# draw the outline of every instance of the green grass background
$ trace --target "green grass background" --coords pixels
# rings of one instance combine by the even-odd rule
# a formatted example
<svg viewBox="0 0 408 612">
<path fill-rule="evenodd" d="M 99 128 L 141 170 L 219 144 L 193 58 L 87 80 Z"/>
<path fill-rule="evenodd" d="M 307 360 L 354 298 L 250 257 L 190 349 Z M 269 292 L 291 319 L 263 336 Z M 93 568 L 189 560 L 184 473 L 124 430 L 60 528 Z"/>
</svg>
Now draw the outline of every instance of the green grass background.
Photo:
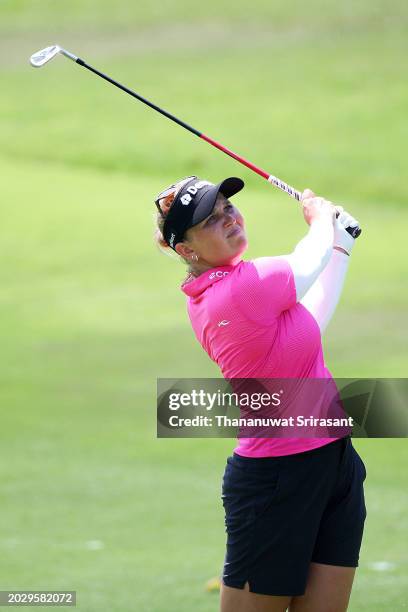
<svg viewBox="0 0 408 612">
<path fill-rule="evenodd" d="M 192 336 L 179 286 L 184 276 L 183 266 L 159 254 L 153 245 L 152 196 L 173 180 L 192 173 L 215 180 L 238 173 L 248 186 L 236 200 L 246 218 L 250 240 L 248 257 L 289 252 L 306 231 L 298 209 L 293 201 L 206 144 L 62 58 L 37 72 L 26 63 L 31 52 L 57 42 L 298 188 L 309 187 L 348 208 L 361 222 L 364 232 L 356 245 L 342 301 L 325 338 L 326 362 L 336 376 L 405 377 L 407 372 L 407 187 L 406 183 L 408 7 L 400 1 L 282 2 L 273 1 L 189 3 L 181 0 L 158 3 L 4 0 L 0 5 L 0 128 L 1 234 L 0 331 L 1 335 L 0 402 L 0 589 L 77 589 L 80 611 L 217 611 L 217 596 L 204 592 L 205 581 L 220 571 L 224 552 L 223 516 L 219 496 L 225 458 L 235 445 L 233 440 L 155 440 L 155 386 L 157 377 L 210 377 L 219 374 Z M 407 606 L 407 440 L 358 440 L 355 444 L 367 465 L 367 529 L 350 608 L 351 612 L 401 610 Z M 374 569 L 380 560 L 391 564 L 386 572 Z"/>
</svg>

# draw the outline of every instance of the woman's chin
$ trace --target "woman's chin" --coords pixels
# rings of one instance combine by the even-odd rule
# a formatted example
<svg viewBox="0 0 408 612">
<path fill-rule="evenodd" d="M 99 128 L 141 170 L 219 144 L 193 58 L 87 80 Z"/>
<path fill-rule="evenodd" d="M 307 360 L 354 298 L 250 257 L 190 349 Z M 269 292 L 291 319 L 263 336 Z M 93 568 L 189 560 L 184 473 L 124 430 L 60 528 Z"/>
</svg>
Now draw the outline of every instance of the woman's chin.
<svg viewBox="0 0 408 612">
<path fill-rule="evenodd" d="M 248 241 L 245 233 L 243 231 L 241 234 L 237 234 L 236 238 L 237 244 L 237 248 L 239 248 L 241 252 L 243 252 L 247 249 L 248 245 Z"/>
<path fill-rule="evenodd" d="M 238 258 L 245 252 L 248 247 L 248 241 L 245 234 L 243 232 L 241 235 L 237 235 L 234 247 L 234 258 Z"/>
</svg>

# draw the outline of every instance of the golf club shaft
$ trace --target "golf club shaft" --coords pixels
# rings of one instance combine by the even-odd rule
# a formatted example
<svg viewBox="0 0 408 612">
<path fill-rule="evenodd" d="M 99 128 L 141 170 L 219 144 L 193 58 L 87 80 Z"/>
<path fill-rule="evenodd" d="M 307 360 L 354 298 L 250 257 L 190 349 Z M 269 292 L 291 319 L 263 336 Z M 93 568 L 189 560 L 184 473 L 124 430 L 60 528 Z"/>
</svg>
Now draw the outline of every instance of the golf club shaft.
<svg viewBox="0 0 408 612">
<path fill-rule="evenodd" d="M 88 64 L 80 58 L 76 58 L 75 62 L 92 72 L 148 106 L 197 136 L 221 151 L 225 153 L 250 169 L 267 180 L 272 184 L 300 202 L 301 197 L 301 193 L 281 180 L 262 169 L 243 157 L 237 154 L 212 138 L 204 134 L 155 104 L 98 70 Z"/>
<path fill-rule="evenodd" d="M 31 56 L 31 64 L 35 67 L 40 67 L 59 52 L 76 63 L 112 84 L 166 117 L 231 157 L 264 178 L 269 182 L 289 195 L 298 201 L 301 201 L 301 193 L 281 180 L 265 171 L 246 159 L 234 152 L 215 140 L 199 131 L 135 92 L 127 87 L 121 84 L 107 75 L 89 65 L 82 59 L 60 47 L 58 45 L 54 45 L 43 50 Z M 357 238 L 362 230 L 358 227 L 353 228 L 349 227 L 345 229 L 353 238 Z"/>
</svg>

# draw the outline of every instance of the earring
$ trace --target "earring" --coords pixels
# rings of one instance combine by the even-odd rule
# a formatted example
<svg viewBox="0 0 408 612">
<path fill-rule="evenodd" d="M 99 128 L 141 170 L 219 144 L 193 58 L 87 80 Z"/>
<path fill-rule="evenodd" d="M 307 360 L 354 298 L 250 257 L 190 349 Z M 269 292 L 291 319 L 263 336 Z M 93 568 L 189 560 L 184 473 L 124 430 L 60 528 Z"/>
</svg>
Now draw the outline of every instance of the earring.
<svg viewBox="0 0 408 612">
<path fill-rule="evenodd" d="M 199 258 L 197 254 L 193 254 L 191 257 L 192 260 L 196 262 L 197 262 Z"/>
</svg>

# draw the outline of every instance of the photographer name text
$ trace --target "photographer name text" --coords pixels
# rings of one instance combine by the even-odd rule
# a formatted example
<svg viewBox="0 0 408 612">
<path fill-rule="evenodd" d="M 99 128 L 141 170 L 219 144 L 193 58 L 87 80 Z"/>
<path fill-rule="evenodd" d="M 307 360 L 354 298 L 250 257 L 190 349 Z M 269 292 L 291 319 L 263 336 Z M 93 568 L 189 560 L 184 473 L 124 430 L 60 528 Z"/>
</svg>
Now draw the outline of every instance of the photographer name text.
<svg viewBox="0 0 408 612">
<path fill-rule="evenodd" d="M 274 428 L 307 427 L 353 427 L 353 417 L 337 418 L 322 418 L 298 415 L 296 417 L 280 418 L 258 418 L 254 417 L 244 418 L 231 418 L 225 415 L 216 415 L 213 417 L 198 415 L 191 418 L 180 417 L 176 415 L 169 416 L 169 425 L 172 427 L 213 427 L 215 422 L 215 427 L 270 427 Z"/>
</svg>

